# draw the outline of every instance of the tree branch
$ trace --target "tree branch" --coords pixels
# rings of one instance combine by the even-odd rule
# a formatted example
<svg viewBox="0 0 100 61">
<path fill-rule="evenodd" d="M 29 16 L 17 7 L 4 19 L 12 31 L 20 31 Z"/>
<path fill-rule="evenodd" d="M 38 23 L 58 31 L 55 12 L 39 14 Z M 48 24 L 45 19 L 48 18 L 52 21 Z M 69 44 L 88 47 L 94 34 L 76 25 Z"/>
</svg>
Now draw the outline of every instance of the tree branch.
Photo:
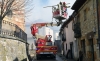
<svg viewBox="0 0 100 61">
<path fill-rule="evenodd" d="M 1 10 L 0 11 L 1 11 L 0 16 L 2 19 L 9 13 L 12 11 L 14 12 L 22 10 L 26 10 L 26 5 L 27 7 L 28 9 L 25 13 L 24 11 L 25 15 L 27 11 L 28 12 L 32 10 L 34 8 L 32 4 L 31 6 L 32 3 L 30 2 L 34 0 L 1 0 L 0 2 L 0 6 Z M 30 5 L 30 7 L 28 6 L 27 5 Z"/>
</svg>

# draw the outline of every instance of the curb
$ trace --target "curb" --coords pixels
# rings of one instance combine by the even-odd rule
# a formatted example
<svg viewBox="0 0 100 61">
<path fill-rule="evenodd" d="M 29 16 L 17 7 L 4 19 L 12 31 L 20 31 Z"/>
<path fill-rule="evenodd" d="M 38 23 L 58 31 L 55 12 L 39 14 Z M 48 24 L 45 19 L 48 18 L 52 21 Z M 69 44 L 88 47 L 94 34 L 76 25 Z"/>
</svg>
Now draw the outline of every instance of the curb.
<svg viewBox="0 0 100 61">
<path fill-rule="evenodd" d="M 64 61 L 76 61 L 72 59 L 66 59 L 66 57 L 61 54 L 57 53 L 58 56 Z"/>
<path fill-rule="evenodd" d="M 68 60 L 65 58 L 67 57 L 65 57 L 61 54 L 57 53 L 58 56 L 64 61 Z"/>
</svg>

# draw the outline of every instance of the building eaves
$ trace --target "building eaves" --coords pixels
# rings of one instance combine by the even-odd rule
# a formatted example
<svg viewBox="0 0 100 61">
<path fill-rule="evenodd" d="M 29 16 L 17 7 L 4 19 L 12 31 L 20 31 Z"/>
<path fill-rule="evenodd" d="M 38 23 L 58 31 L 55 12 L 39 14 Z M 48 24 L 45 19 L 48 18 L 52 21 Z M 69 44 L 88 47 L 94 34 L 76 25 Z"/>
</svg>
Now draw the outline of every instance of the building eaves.
<svg viewBox="0 0 100 61">
<path fill-rule="evenodd" d="M 63 30 L 64 27 L 71 21 L 72 17 L 72 15 L 70 16 L 69 17 L 62 25 L 60 29 L 60 31 Z"/>
<path fill-rule="evenodd" d="M 88 0 L 76 0 L 71 9 L 76 11 L 80 9 L 79 8 Z"/>
</svg>

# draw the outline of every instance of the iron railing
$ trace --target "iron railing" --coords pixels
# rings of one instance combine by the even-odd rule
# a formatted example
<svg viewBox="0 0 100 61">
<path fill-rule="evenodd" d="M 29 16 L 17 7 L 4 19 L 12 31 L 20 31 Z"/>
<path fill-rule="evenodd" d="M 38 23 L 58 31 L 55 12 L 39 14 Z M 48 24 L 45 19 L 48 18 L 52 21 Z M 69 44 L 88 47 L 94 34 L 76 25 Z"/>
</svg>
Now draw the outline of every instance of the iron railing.
<svg viewBox="0 0 100 61">
<path fill-rule="evenodd" d="M 19 38 L 25 41 L 27 41 L 27 35 L 21 28 L 14 24 L 10 22 L 3 20 L 2 25 L 2 29 L 0 29 L 0 35 L 9 36 Z"/>
</svg>

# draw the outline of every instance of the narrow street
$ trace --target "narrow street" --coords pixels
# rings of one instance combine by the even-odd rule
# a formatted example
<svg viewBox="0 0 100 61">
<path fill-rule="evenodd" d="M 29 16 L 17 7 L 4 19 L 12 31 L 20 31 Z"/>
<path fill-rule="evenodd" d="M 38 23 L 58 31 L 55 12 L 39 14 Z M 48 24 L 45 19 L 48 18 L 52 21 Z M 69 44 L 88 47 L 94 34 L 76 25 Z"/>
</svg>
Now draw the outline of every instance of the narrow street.
<svg viewBox="0 0 100 61">
<path fill-rule="evenodd" d="M 56 60 L 48 59 L 38 60 L 34 59 L 33 61 L 63 61 L 57 54 L 56 58 L 57 56 Z"/>
<path fill-rule="evenodd" d="M 68 59 L 67 59 L 63 56 L 59 54 L 56 55 L 56 60 L 50 59 L 52 58 L 44 59 L 37 60 L 35 55 L 35 53 L 36 55 L 35 50 L 30 50 L 29 52 L 33 60 L 34 61 L 74 61 L 76 60 Z"/>
<path fill-rule="evenodd" d="M 100 0 L 57 0 L 14 0 L 0 0 L 0 61 L 100 61 Z"/>
</svg>

